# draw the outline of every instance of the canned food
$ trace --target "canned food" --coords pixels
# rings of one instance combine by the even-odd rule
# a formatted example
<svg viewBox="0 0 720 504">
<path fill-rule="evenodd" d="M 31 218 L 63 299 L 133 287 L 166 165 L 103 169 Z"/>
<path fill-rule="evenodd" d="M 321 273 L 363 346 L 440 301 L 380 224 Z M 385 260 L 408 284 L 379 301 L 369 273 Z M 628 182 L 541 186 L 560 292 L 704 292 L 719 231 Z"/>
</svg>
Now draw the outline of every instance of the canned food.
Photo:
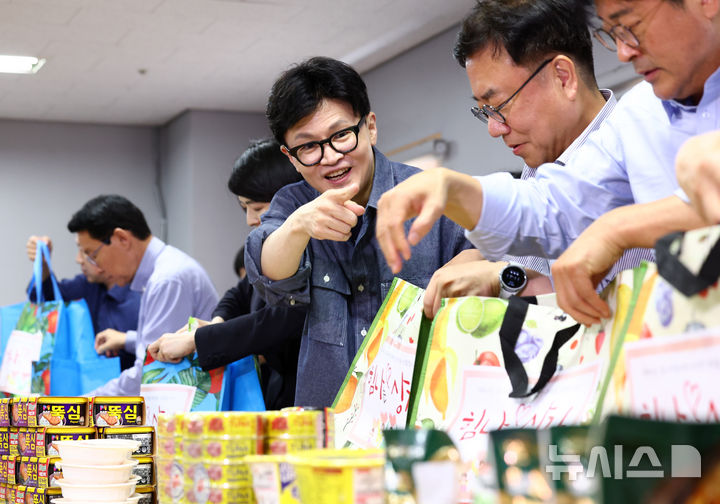
<svg viewBox="0 0 720 504">
<path fill-rule="evenodd" d="M 61 496 L 61 488 L 40 488 L 29 486 L 17 486 L 14 490 L 14 500 L 8 502 L 28 504 L 50 504 L 52 500 Z"/>
<path fill-rule="evenodd" d="M 44 426 L 53 427 L 68 426 L 83 427 L 88 425 L 88 399 L 83 397 L 32 397 L 28 398 L 20 398 L 18 402 L 13 399 L 13 419 L 16 415 L 15 406 L 18 405 L 17 412 L 18 418 L 14 425 L 22 427 L 39 427 Z"/>
<path fill-rule="evenodd" d="M 134 476 L 138 476 L 140 479 L 137 483 L 138 486 L 147 485 L 154 485 L 154 465 L 152 457 L 136 457 L 138 464 L 133 470 L 132 472 Z"/>
<path fill-rule="evenodd" d="M 10 420 L 10 408 L 11 400 L 8 398 L 2 398 L 0 401 L 0 427 L 7 427 L 11 425 Z"/>
<path fill-rule="evenodd" d="M 19 456 L 36 456 L 36 429 L 32 428 L 12 427 L 9 433 L 10 455 Z"/>
<path fill-rule="evenodd" d="M 52 444 L 56 441 L 67 440 L 75 440 L 94 439 L 98 436 L 96 429 L 92 427 L 81 427 L 55 428 L 46 427 L 42 428 L 38 428 L 36 433 L 35 456 L 39 457 L 52 456 L 60 456 L 57 447 Z"/>
<path fill-rule="evenodd" d="M 14 457 L 7 455 L 2 455 L 0 458 L 0 483 L 4 484 L 8 483 L 9 466 L 12 465 L 14 466 Z"/>
<path fill-rule="evenodd" d="M 135 491 L 136 493 L 140 495 L 140 499 L 138 500 L 137 504 L 156 504 L 157 500 L 156 496 L 155 487 L 151 485 L 137 485 Z"/>
<path fill-rule="evenodd" d="M 109 427 L 99 429 L 100 438 L 117 439 L 128 439 L 138 441 L 141 443 L 138 449 L 132 453 L 133 456 L 145 456 L 154 454 L 154 427 L 150 426 L 142 427 L 117 427 L 113 428 Z"/>
<path fill-rule="evenodd" d="M 183 497 L 184 471 L 180 461 L 172 458 L 158 457 L 156 459 L 158 479 L 158 497 L 163 502 L 179 502 Z"/>
<path fill-rule="evenodd" d="M 22 485 L 45 488 L 49 487 L 56 486 L 56 479 L 63 478 L 60 469 L 56 467 L 56 463 L 61 459 L 53 457 L 15 457 L 15 463 L 8 464 L 8 484 Z"/>
<path fill-rule="evenodd" d="M 315 411 L 288 411 L 271 411 L 263 414 L 265 421 L 265 436 L 274 437 L 284 435 L 301 436 L 316 435 L 316 425 L 319 412 Z"/>
<path fill-rule="evenodd" d="M 265 449 L 264 453 L 279 455 L 305 450 L 318 448 L 316 436 L 300 436 L 283 435 L 279 436 L 265 438 Z"/>
<path fill-rule="evenodd" d="M 176 436 L 163 436 L 157 435 L 157 454 L 161 456 L 172 457 L 176 454 L 180 454 L 182 452 L 176 448 Z"/>
<path fill-rule="evenodd" d="M 8 487 L 5 483 L 0 483 L 0 503 L 6 503 L 11 502 L 10 499 L 10 492 L 8 491 Z"/>
<path fill-rule="evenodd" d="M 286 456 L 280 455 L 257 455 L 245 457 L 245 460 L 249 466 L 252 477 L 252 485 L 255 497 L 258 502 L 270 504 L 299 504 L 299 497 L 294 467 L 288 461 Z"/>
<path fill-rule="evenodd" d="M 160 414 L 158 416 L 156 430 L 158 437 L 170 437 L 175 434 L 176 426 L 176 420 L 174 415 L 168 414 Z"/>
<path fill-rule="evenodd" d="M 10 455 L 10 429 L 12 428 L 6 427 L 0 427 L 0 456 L 5 455 Z"/>
<path fill-rule="evenodd" d="M 262 438 L 258 437 L 226 436 L 215 436 L 192 440 L 183 440 L 183 452 L 186 457 L 193 459 L 220 459 L 241 457 L 247 455 L 261 453 L 263 448 Z"/>
<path fill-rule="evenodd" d="M 198 462 L 188 459 L 185 463 L 184 473 L 185 475 L 185 482 L 188 483 L 196 479 L 196 473 L 202 474 L 206 476 L 209 483 L 222 483 L 243 484 L 248 485 L 251 483 L 249 469 L 244 459 L 223 459 L 221 460 L 209 459 L 202 460 Z"/>
<path fill-rule="evenodd" d="M 143 397 L 126 397 L 102 396 L 93 398 L 92 413 L 92 420 L 95 426 L 100 427 L 137 426 L 142 425 L 145 415 L 145 405 Z"/>
<path fill-rule="evenodd" d="M 297 407 L 292 407 L 284 408 L 280 411 L 305 411 L 312 415 L 315 430 L 318 440 L 318 447 L 334 448 L 334 412 L 331 408 L 309 407 Z"/>
<path fill-rule="evenodd" d="M 186 484 L 184 488 L 184 497 L 186 502 L 193 504 L 204 504 L 208 503 L 219 504 L 254 504 L 255 501 L 251 487 L 246 485 L 234 485 L 229 483 L 220 485 L 197 483 Z"/>
<path fill-rule="evenodd" d="M 184 415 L 183 434 L 185 438 L 198 438 L 204 436 L 233 435 L 234 436 L 260 436 L 263 432 L 263 425 L 262 418 L 258 413 L 246 412 L 191 412 Z"/>
</svg>

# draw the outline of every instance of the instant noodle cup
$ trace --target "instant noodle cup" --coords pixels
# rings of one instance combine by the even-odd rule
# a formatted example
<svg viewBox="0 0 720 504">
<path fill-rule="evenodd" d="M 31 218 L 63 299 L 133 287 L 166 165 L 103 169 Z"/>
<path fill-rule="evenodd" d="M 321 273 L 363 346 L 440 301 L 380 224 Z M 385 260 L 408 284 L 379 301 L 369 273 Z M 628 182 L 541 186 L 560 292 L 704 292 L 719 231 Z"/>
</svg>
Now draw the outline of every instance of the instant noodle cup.
<svg viewBox="0 0 720 504">
<path fill-rule="evenodd" d="M 119 465 L 131 458 L 131 454 L 136 451 L 140 443 L 138 441 L 119 439 L 87 439 L 89 440 L 67 441 L 57 441 L 53 443 L 57 448 L 64 463 L 78 465 L 83 465 L 90 459 L 97 465 Z"/>
<path fill-rule="evenodd" d="M 103 504 L 142 504 L 142 496 L 137 492 L 125 500 L 119 501 L 103 501 Z M 62 498 L 52 498 L 52 504 L 99 504 L 95 501 L 78 500 Z M 149 502 L 145 504 L 151 504 Z"/>
<path fill-rule="evenodd" d="M 299 494 L 297 486 L 295 469 L 286 456 L 280 455 L 257 455 L 244 457 L 249 466 L 252 479 L 252 486 L 256 500 L 265 504 L 299 504 Z"/>
<path fill-rule="evenodd" d="M 91 501 L 98 503 L 108 501 L 125 501 L 134 493 L 137 481 L 137 477 L 127 482 L 111 484 L 89 484 L 85 483 L 81 484 L 72 483 L 61 479 L 58 483 L 62 490 L 63 497 L 74 501 L 78 500 Z"/>
<path fill-rule="evenodd" d="M 142 425 L 145 417 L 145 405 L 143 397 L 105 396 L 93 397 L 92 410 L 92 419 L 96 427 L 106 427 L 137 426 Z"/>
<path fill-rule="evenodd" d="M 301 504 L 328 504 L 342 502 L 349 504 L 364 504 L 370 502 L 384 502 L 384 471 L 385 459 L 383 450 L 357 450 L 344 449 L 340 450 L 314 450 L 296 453 L 288 457 L 295 469 Z"/>
<path fill-rule="evenodd" d="M 185 439 L 194 439 L 205 436 L 214 436 L 225 435 L 249 437 L 253 437 L 262 435 L 263 429 L 262 417 L 257 413 L 249 412 L 192 412 L 184 414 L 183 421 L 183 434 Z"/>
<path fill-rule="evenodd" d="M 266 437 L 264 444 L 264 453 L 280 455 L 304 450 L 308 450 L 318 448 L 318 441 L 316 436 L 305 436 L 281 435 L 280 436 L 270 437 Z"/>
<path fill-rule="evenodd" d="M 59 452 L 54 443 L 57 441 L 72 441 L 94 439 L 97 437 L 97 430 L 92 427 L 66 427 L 56 428 L 44 427 L 36 429 L 35 455 L 39 457 L 46 456 L 59 456 Z"/>
<path fill-rule="evenodd" d="M 146 456 L 155 454 L 155 429 L 151 426 L 144 426 L 140 427 L 119 427 L 113 428 L 109 427 L 97 429 L 101 438 L 110 439 L 123 439 L 136 441 L 140 443 L 137 449 L 133 452 L 132 456 Z"/>
<path fill-rule="evenodd" d="M 183 440 L 183 452 L 186 457 L 190 459 L 215 459 L 236 458 L 251 454 L 262 453 L 262 439 L 257 437 L 226 436 L 216 436 L 190 440 L 186 439 Z"/>
<path fill-rule="evenodd" d="M 26 415 L 27 427 L 60 427 L 64 426 L 81 427 L 88 426 L 89 422 L 88 409 L 88 398 L 82 397 L 32 397 L 30 398 L 23 398 L 20 403 L 21 410 L 19 414 L 23 415 L 26 407 Z"/>
</svg>

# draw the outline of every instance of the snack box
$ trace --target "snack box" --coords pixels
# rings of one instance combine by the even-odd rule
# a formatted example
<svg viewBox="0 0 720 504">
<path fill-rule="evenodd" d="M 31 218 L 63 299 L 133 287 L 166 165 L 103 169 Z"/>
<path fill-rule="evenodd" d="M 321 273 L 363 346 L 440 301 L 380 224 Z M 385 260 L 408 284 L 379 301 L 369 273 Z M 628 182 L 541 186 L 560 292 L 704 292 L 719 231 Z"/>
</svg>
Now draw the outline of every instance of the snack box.
<svg viewBox="0 0 720 504">
<path fill-rule="evenodd" d="M 11 489 L 7 494 L 14 494 L 14 500 L 7 502 L 11 502 L 14 504 L 51 504 L 52 500 L 61 496 L 61 488 L 40 488 L 21 485 Z"/>
<path fill-rule="evenodd" d="M 36 437 L 37 431 L 35 428 L 15 427 L 11 427 L 9 434 L 9 445 L 10 455 L 17 456 L 36 456 Z"/>
<path fill-rule="evenodd" d="M 14 427 L 37 427 L 44 426 L 55 427 L 68 426 L 81 427 L 89 425 L 88 406 L 88 399 L 83 397 L 27 397 L 23 398 L 13 398 L 11 404 L 12 417 L 11 422 Z"/>
<path fill-rule="evenodd" d="M 56 464 L 60 459 L 56 457 L 15 457 L 15 464 L 8 464 L 8 483 L 14 485 L 23 485 L 44 488 L 56 486 L 55 480 L 62 478 L 62 474 L 59 468 L 56 468 Z"/>
<path fill-rule="evenodd" d="M 143 457 L 155 455 L 157 442 L 155 435 L 155 429 L 151 426 L 142 426 L 140 427 L 106 427 L 98 428 L 98 437 L 110 439 L 127 439 L 139 441 L 142 445 L 133 453 L 133 457 Z"/>
<path fill-rule="evenodd" d="M 10 455 L 10 447 L 9 443 L 10 437 L 10 427 L 0 427 L 0 456 L 5 455 Z"/>
<path fill-rule="evenodd" d="M 144 397 L 99 396 L 91 399 L 91 408 L 92 414 L 91 425 L 98 427 L 142 426 L 146 417 L 146 411 Z"/>
<path fill-rule="evenodd" d="M 139 498 L 138 504 L 157 504 L 157 494 L 155 486 L 149 485 L 137 485 L 135 492 L 140 495 L 140 500 Z"/>
<path fill-rule="evenodd" d="M 70 440 L 93 439 L 97 438 L 97 430 L 93 427 L 43 427 L 37 429 L 36 434 L 35 447 L 35 456 L 39 457 L 54 456 L 59 456 L 58 450 L 53 446 L 53 442 L 63 440 Z"/>
<path fill-rule="evenodd" d="M 2 398 L 0 401 L 0 427 L 7 427 L 11 425 L 10 420 L 10 405 L 11 401 L 10 398 Z"/>
</svg>

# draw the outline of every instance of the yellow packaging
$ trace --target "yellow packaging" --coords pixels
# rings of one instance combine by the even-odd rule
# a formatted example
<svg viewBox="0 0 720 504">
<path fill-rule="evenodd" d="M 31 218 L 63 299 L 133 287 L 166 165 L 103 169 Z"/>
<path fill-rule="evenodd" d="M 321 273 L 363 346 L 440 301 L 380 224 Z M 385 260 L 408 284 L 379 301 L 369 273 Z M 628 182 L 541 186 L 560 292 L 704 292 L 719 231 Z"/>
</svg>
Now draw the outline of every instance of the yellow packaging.
<svg viewBox="0 0 720 504">
<path fill-rule="evenodd" d="M 12 425 L 20 427 L 38 427 L 42 426 L 55 427 L 65 426 L 84 427 L 89 424 L 88 405 L 88 399 L 83 397 L 24 397 L 22 398 L 13 398 L 11 402 L 11 419 Z"/>
<path fill-rule="evenodd" d="M 340 450 L 315 450 L 299 452 L 288 457 L 296 472 L 301 504 L 333 504 L 340 502 L 351 504 L 364 504 L 368 502 L 384 502 L 384 469 L 385 459 L 383 450 L 357 450 L 344 449 Z"/>
<path fill-rule="evenodd" d="M 157 478 L 158 482 L 157 487 L 159 500 L 163 502 L 179 502 L 183 497 L 183 493 L 184 474 L 182 465 L 179 459 L 160 457 L 155 458 L 157 473 Z"/>
<path fill-rule="evenodd" d="M 192 482 L 199 478 L 203 478 L 207 480 L 208 484 L 222 484 L 227 483 L 250 486 L 251 482 L 249 469 L 244 457 L 242 458 L 217 460 L 213 459 L 207 459 L 199 461 L 188 459 L 184 460 L 184 474 L 186 483 Z"/>
<path fill-rule="evenodd" d="M 101 427 L 138 426 L 143 425 L 146 415 L 144 397 L 107 396 L 99 396 L 92 399 L 92 426 Z"/>
<path fill-rule="evenodd" d="M 283 410 L 281 411 L 271 411 L 263 413 L 263 417 L 265 422 L 265 435 L 271 437 L 275 437 L 283 435 L 300 436 L 305 436 L 316 435 L 316 426 L 320 411 L 293 411 Z"/>
<path fill-rule="evenodd" d="M 176 446 L 176 439 L 179 443 L 182 438 L 175 436 L 163 436 L 157 435 L 157 454 L 160 456 L 171 457 L 181 453 L 179 446 Z"/>
<path fill-rule="evenodd" d="M 244 457 L 249 466 L 252 479 L 252 486 L 256 500 L 265 504 L 300 504 L 295 468 L 288 460 L 288 456 L 278 455 L 256 455 Z"/>
<path fill-rule="evenodd" d="M 264 453 L 279 455 L 295 452 L 303 450 L 308 450 L 318 448 L 318 440 L 316 436 L 303 436 L 282 435 L 278 436 L 265 438 L 264 443 Z"/>
<path fill-rule="evenodd" d="M 39 457 L 50 456 L 59 456 L 58 449 L 52 444 L 56 441 L 65 440 L 95 439 L 97 436 L 97 430 L 93 427 L 45 427 L 37 429 L 35 444 L 35 455 Z"/>
<path fill-rule="evenodd" d="M 11 425 L 10 420 L 10 406 L 11 400 L 8 398 L 2 398 L 0 401 L 0 427 L 7 427 Z"/>
<path fill-rule="evenodd" d="M 239 457 L 251 454 L 263 453 L 262 438 L 256 437 L 226 436 L 219 436 L 207 437 L 191 440 L 183 439 L 183 453 L 185 457 L 192 459 L 221 459 Z"/>
<path fill-rule="evenodd" d="M 206 485 L 203 483 L 191 483 L 184 486 L 184 502 L 191 504 L 203 504 L 209 502 L 215 504 L 255 504 L 255 499 L 253 494 L 252 487 L 245 485 L 235 485 L 231 484 L 213 485 L 215 484 Z"/>
<path fill-rule="evenodd" d="M 157 504 L 157 496 L 155 487 L 151 485 L 137 485 L 135 491 L 136 493 L 140 495 L 140 497 L 137 504 Z"/>
<path fill-rule="evenodd" d="M 187 439 L 194 439 L 206 436 L 214 436 L 225 435 L 250 437 L 261 436 L 263 432 L 263 423 L 262 418 L 258 413 L 250 412 L 191 412 L 185 414 L 183 424 L 183 436 Z"/>
<path fill-rule="evenodd" d="M 61 488 L 39 488 L 28 486 L 18 486 L 14 488 L 14 500 L 7 502 L 30 504 L 50 504 L 52 500 L 61 496 Z"/>
</svg>

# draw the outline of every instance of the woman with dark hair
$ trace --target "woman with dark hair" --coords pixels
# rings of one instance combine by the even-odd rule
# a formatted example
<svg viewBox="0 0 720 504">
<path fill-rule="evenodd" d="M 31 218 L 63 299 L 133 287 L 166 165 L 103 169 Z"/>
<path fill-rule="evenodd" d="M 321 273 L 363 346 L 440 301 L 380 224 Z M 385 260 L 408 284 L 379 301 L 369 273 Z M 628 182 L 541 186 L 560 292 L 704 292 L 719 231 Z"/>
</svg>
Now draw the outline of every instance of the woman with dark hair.
<svg viewBox="0 0 720 504">
<path fill-rule="evenodd" d="M 148 351 L 157 361 L 176 362 L 197 350 L 201 366 L 206 370 L 226 365 L 249 355 L 260 355 L 263 392 L 267 409 L 278 409 L 294 404 L 297 367 L 300 339 L 307 309 L 300 307 L 270 307 L 255 293 L 247 278 L 242 278 L 236 286 L 227 291 L 216 307 L 211 322 L 202 321 L 196 330 L 187 332 L 186 327 L 175 333 L 166 334 L 148 347 Z M 279 144 L 274 139 L 264 139 L 251 144 L 236 162 L 227 186 L 237 197 L 246 214 L 247 224 L 251 227 L 259 226 L 261 215 L 269 208 L 272 197 L 283 186 L 300 181 L 301 177 L 280 150 Z"/>
</svg>

